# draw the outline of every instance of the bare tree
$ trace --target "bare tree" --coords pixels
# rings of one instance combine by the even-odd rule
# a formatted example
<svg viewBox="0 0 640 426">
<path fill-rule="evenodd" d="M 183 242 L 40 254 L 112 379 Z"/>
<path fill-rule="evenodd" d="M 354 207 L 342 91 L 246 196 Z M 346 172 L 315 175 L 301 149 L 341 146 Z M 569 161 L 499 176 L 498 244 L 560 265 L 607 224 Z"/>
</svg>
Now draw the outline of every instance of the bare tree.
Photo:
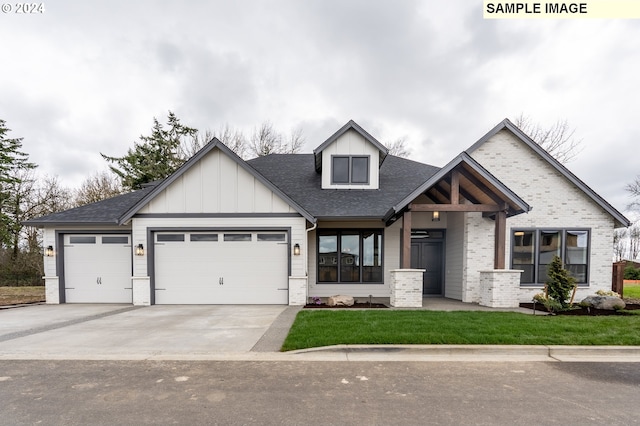
<svg viewBox="0 0 640 426">
<path fill-rule="evenodd" d="M 636 208 L 640 208 L 640 176 L 639 174 L 631 184 L 626 185 L 625 189 L 629 192 L 633 200 L 628 207 L 630 209 Z"/>
<path fill-rule="evenodd" d="M 389 151 L 389 154 L 396 156 L 405 158 L 409 157 L 410 153 L 410 149 L 406 145 L 406 137 L 403 136 L 390 143 L 387 147 Z"/>
<path fill-rule="evenodd" d="M 74 203 L 76 206 L 80 206 L 110 198 L 123 193 L 123 189 L 118 178 L 108 172 L 105 171 L 96 173 L 85 179 L 78 189 L 75 190 L 74 199 Z"/>
<path fill-rule="evenodd" d="M 640 225 L 636 224 L 629 229 L 629 253 L 630 259 L 635 260 L 640 254 Z"/>
<path fill-rule="evenodd" d="M 564 164 L 573 160 L 582 150 L 582 140 L 574 139 L 575 129 L 571 129 L 567 120 L 559 120 L 548 128 L 544 128 L 538 124 L 534 124 L 528 116 L 521 114 L 515 121 L 516 126 L 520 128 L 526 134 L 560 162 Z"/>
<path fill-rule="evenodd" d="M 621 228 L 623 229 L 618 229 L 614 230 L 614 236 L 613 245 L 615 260 L 616 262 L 620 261 L 624 259 L 627 251 L 627 247 L 626 246 L 628 233 L 626 228 Z"/>
<path fill-rule="evenodd" d="M 229 124 L 220 127 L 217 132 L 212 135 L 216 137 L 237 155 L 241 158 L 246 159 L 248 148 L 247 140 L 243 132 L 240 131 L 229 126 Z"/>
<path fill-rule="evenodd" d="M 301 129 L 294 129 L 287 139 L 279 132 L 274 129 L 272 123 L 264 121 L 259 128 L 255 129 L 250 139 L 249 148 L 250 155 L 259 156 L 264 156 L 272 154 L 289 154 L 298 153 L 301 149 L 304 143 L 304 138 Z"/>
</svg>

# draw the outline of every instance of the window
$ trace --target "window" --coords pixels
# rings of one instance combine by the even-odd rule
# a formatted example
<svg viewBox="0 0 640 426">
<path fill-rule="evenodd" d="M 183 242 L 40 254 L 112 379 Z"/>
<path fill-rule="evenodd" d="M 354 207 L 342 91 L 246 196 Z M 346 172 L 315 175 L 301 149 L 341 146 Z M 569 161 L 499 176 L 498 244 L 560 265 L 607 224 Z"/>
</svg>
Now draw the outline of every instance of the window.
<svg viewBox="0 0 640 426">
<path fill-rule="evenodd" d="M 332 184 L 369 184 L 369 156 L 332 156 Z"/>
<path fill-rule="evenodd" d="M 157 237 L 157 242 L 184 242 L 185 240 L 185 235 L 183 234 L 158 234 Z"/>
<path fill-rule="evenodd" d="M 96 242 L 96 237 L 94 236 L 71 236 L 69 240 L 70 244 L 95 244 Z"/>
<path fill-rule="evenodd" d="M 128 244 L 129 242 L 128 236 L 103 236 L 102 239 L 102 244 Z"/>
<path fill-rule="evenodd" d="M 205 233 L 201 234 L 190 234 L 190 241 L 193 242 L 217 242 L 218 240 L 218 234 L 212 233 Z"/>
<path fill-rule="evenodd" d="M 318 283 L 382 283 L 383 279 L 382 274 L 382 230 L 324 230 L 318 233 Z"/>
<path fill-rule="evenodd" d="M 512 237 L 512 244 L 511 265 L 512 269 L 519 269 L 524 271 L 521 275 L 521 284 L 544 284 L 548 278 L 548 267 L 555 255 L 561 258 L 566 268 L 576 280 L 578 284 L 586 285 L 588 281 L 589 235 L 589 230 L 557 229 L 535 229 L 533 230 L 514 230 Z"/>
<path fill-rule="evenodd" d="M 258 233 L 257 236 L 257 241 L 260 242 L 284 242 L 286 241 L 286 237 L 284 233 L 268 233 L 264 234 L 262 233 Z"/>
<path fill-rule="evenodd" d="M 251 234 L 224 234 L 224 241 L 227 242 L 242 242 L 251 241 Z"/>
</svg>

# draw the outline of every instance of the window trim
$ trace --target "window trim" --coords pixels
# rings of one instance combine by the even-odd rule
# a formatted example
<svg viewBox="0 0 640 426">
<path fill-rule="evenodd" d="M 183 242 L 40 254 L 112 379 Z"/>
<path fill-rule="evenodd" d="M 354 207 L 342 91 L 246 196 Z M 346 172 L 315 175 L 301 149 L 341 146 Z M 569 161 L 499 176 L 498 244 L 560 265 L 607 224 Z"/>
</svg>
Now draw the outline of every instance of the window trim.
<svg viewBox="0 0 640 426">
<path fill-rule="evenodd" d="M 534 271 L 534 282 L 530 283 L 520 283 L 521 287 L 544 286 L 545 282 L 539 282 L 540 253 L 539 244 L 542 232 L 560 232 L 560 252 L 563 265 L 565 265 L 567 234 L 568 232 L 579 231 L 587 233 L 587 244 L 585 282 L 577 282 L 578 287 L 590 287 L 590 281 L 592 234 L 592 228 L 586 227 L 545 227 L 541 228 L 511 228 L 510 268 L 515 270 L 519 270 L 519 265 L 514 265 L 515 232 L 534 232 L 534 261 L 533 265 Z"/>
<path fill-rule="evenodd" d="M 329 228 L 322 228 L 316 234 L 316 257 L 315 261 L 316 273 L 316 285 L 380 285 L 384 284 L 384 254 L 385 250 L 384 245 L 385 234 L 384 229 L 380 228 L 335 229 Z M 378 257 L 380 265 L 381 277 L 381 281 L 363 281 L 363 269 L 365 266 L 363 261 L 359 261 L 359 281 L 341 281 L 341 239 L 342 235 L 358 235 L 359 239 L 359 249 L 360 257 L 364 256 L 364 234 L 373 232 L 380 234 L 381 240 Z M 332 236 L 334 235 L 337 237 L 336 248 L 337 253 L 335 266 L 337 269 L 337 281 L 320 281 L 320 266 L 334 266 L 320 263 L 320 236 Z"/>
<path fill-rule="evenodd" d="M 331 155 L 331 185 L 347 185 L 351 186 L 360 185 L 366 186 L 370 185 L 371 179 L 371 155 Z M 354 157 L 358 159 L 363 158 L 367 160 L 366 173 L 366 182 L 355 182 L 353 175 L 353 161 Z M 347 172 L 348 182 L 337 182 L 335 179 L 335 159 L 344 159 L 345 157 L 348 161 L 347 168 Z"/>
</svg>

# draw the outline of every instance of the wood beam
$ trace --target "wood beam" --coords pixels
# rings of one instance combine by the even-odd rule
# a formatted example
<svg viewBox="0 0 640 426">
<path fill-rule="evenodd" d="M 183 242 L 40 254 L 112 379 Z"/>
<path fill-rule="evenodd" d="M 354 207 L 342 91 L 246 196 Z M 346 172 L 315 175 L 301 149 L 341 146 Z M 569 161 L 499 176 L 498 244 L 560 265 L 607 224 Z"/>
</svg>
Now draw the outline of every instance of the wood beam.
<svg viewBox="0 0 640 426">
<path fill-rule="evenodd" d="M 488 187 L 482 182 L 468 171 L 463 168 L 459 171 L 469 182 L 477 187 L 486 195 L 491 198 L 494 202 L 498 203 L 505 202 L 505 200 L 497 196 L 493 190 Z"/>
<path fill-rule="evenodd" d="M 454 212 L 498 212 L 502 210 L 500 206 L 492 204 L 411 204 L 410 207 L 412 211 L 419 212 L 447 211 Z"/>
<path fill-rule="evenodd" d="M 402 240 L 402 269 L 410 269 L 411 263 L 411 210 L 406 210 L 403 215 Z"/>
<path fill-rule="evenodd" d="M 500 211 L 496 213 L 495 220 L 495 246 L 494 265 L 494 269 L 505 269 L 505 256 L 506 234 L 506 211 Z"/>
<path fill-rule="evenodd" d="M 459 177 L 460 179 L 460 175 L 457 170 L 453 170 L 451 174 L 451 180 L 450 187 L 451 185 L 450 194 L 450 204 L 459 204 L 460 182 Z"/>
</svg>

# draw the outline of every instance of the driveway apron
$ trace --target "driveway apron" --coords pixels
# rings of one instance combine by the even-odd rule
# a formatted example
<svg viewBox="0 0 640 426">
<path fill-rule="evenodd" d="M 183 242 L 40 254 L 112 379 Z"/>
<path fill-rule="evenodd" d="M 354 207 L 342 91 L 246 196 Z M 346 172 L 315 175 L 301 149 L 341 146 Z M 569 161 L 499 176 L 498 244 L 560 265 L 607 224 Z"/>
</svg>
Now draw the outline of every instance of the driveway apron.
<svg viewBox="0 0 640 426">
<path fill-rule="evenodd" d="M 0 359 L 13 357 L 36 358 L 40 357 L 61 359 L 82 357 L 88 359 L 143 359 L 150 356 L 191 355 L 250 351 L 277 318 L 288 307 L 276 305 L 160 305 L 144 307 L 135 307 L 128 305 L 37 305 L 0 311 Z"/>
</svg>

